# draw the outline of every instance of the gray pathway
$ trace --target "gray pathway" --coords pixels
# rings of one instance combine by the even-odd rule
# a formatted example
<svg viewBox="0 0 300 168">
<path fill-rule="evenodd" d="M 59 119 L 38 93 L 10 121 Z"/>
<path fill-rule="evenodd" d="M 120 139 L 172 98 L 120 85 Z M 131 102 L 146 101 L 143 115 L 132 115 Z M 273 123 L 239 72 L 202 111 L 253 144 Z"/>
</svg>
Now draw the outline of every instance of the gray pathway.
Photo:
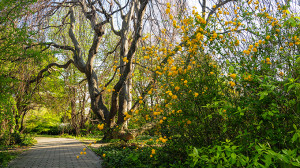
<svg viewBox="0 0 300 168">
<path fill-rule="evenodd" d="M 8 167 L 13 168 L 101 168 L 101 162 L 98 156 L 93 153 L 90 149 L 86 148 L 86 155 L 80 155 L 80 152 L 83 152 L 84 145 L 80 142 L 76 140 L 72 139 L 62 138 L 49 138 L 39 137 L 35 139 L 37 139 L 38 143 L 27 151 L 22 154 L 17 158 L 10 163 Z M 79 155 L 78 160 L 75 156 Z"/>
</svg>

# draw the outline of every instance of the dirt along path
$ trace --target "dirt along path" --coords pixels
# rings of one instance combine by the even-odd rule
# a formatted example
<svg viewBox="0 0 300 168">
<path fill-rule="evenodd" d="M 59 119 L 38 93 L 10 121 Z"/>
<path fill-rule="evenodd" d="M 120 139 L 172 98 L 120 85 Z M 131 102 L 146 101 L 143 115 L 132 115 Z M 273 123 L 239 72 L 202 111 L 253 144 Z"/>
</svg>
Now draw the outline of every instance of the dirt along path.
<svg viewBox="0 0 300 168">
<path fill-rule="evenodd" d="M 8 168 L 101 168 L 101 161 L 99 157 L 93 152 L 89 149 L 85 147 L 83 143 L 82 143 L 77 140 L 65 138 L 53 138 L 39 137 L 35 139 L 37 139 L 38 143 L 32 147 L 27 151 L 23 153 L 17 158 L 10 162 Z M 86 148 L 85 152 L 82 148 Z M 81 156 L 80 152 L 83 152 Z M 83 153 L 86 152 L 86 154 Z M 76 157 L 79 156 L 79 158 Z"/>
</svg>

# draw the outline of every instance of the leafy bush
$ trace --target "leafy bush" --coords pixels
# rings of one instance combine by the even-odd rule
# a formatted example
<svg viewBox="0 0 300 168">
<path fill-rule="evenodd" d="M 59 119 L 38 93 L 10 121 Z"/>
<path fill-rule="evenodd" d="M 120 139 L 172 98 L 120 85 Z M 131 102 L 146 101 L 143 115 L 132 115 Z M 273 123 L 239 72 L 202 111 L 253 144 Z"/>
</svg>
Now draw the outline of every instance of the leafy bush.
<svg viewBox="0 0 300 168">
<path fill-rule="evenodd" d="M 4 136 L 0 139 L 0 146 L 14 145 L 29 146 L 33 145 L 36 141 L 33 136 L 34 135 L 26 134 L 21 134 L 17 132 L 10 134 L 9 133 Z"/>
<path fill-rule="evenodd" d="M 102 157 L 103 161 L 102 166 L 107 167 L 147 167 L 152 164 L 151 163 L 151 158 L 148 156 L 150 156 L 151 150 L 150 148 L 139 148 L 135 146 L 128 147 L 124 147 L 112 145 L 113 146 L 106 146 L 102 147 L 95 151 L 98 154 Z"/>
<path fill-rule="evenodd" d="M 164 64 L 154 67 L 158 82 L 156 87 L 148 92 L 151 99 L 158 99 L 153 102 L 141 104 L 141 115 L 138 122 L 145 123 L 151 121 L 160 120 L 155 128 L 155 135 L 166 136 L 168 140 L 167 145 L 162 148 L 164 154 L 160 156 L 159 160 L 165 160 L 164 155 L 171 158 L 169 162 L 174 167 L 173 158 L 177 158 L 180 162 L 178 166 L 184 164 L 199 167 L 214 166 L 227 167 L 267 167 L 298 166 L 299 162 L 299 140 L 299 133 L 298 129 L 300 121 L 299 113 L 300 103 L 300 64 L 299 47 L 300 41 L 299 18 L 288 12 L 290 6 L 288 2 L 284 5 L 277 4 L 276 10 L 268 13 L 266 9 L 252 10 L 252 6 L 258 5 L 243 1 L 238 1 L 239 7 L 235 11 L 234 20 L 220 21 L 217 15 L 209 20 L 220 24 L 205 24 L 206 20 L 195 9 L 191 15 L 180 21 L 182 30 L 182 42 L 169 51 L 174 44 L 163 43 L 162 48 L 156 49 L 156 46 L 145 48 L 145 53 L 151 55 L 162 55 L 166 58 Z M 184 162 L 189 154 L 193 158 L 191 162 Z M 193 147 L 187 154 L 186 150 L 187 146 Z M 236 30 L 239 28 L 247 30 L 246 32 Z M 220 31 L 219 26 L 225 29 Z M 166 10 L 171 10 L 169 5 Z M 179 23 L 175 18 L 174 23 Z M 249 17 L 250 13 L 254 17 Z M 258 20 L 262 24 L 257 24 Z M 164 165 L 167 163 L 159 162 Z M 248 36 L 252 38 L 244 38 Z"/>
<path fill-rule="evenodd" d="M 199 149 L 195 148 L 195 147 L 190 150 L 191 151 L 189 155 L 190 157 L 187 162 L 189 166 L 194 167 L 291 167 L 295 166 L 300 167 L 300 160 L 299 151 L 295 150 L 290 150 L 284 149 L 280 152 L 276 152 L 266 145 L 260 144 L 253 146 L 249 146 L 250 149 L 256 149 L 248 153 L 248 155 L 244 155 L 241 147 L 233 145 L 234 144 L 228 141 L 220 145 L 216 145 L 212 147 L 203 147 Z"/>
</svg>

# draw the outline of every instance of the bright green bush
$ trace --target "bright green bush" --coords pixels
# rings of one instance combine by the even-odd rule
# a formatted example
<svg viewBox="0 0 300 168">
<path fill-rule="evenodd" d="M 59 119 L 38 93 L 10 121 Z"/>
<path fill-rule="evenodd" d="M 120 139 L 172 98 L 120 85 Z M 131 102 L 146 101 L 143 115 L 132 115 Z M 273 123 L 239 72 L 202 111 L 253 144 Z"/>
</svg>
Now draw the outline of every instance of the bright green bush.
<svg viewBox="0 0 300 168">
<path fill-rule="evenodd" d="M 249 155 L 244 155 L 242 149 L 238 146 L 232 145 L 234 144 L 228 141 L 221 144 L 222 145 L 218 145 L 211 147 L 203 147 L 199 149 L 195 148 L 195 147 L 191 149 L 189 154 L 190 158 L 188 159 L 187 164 L 191 167 L 294 167 L 292 166 L 300 167 L 300 160 L 299 151 L 295 150 L 290 150 L 284 149 L 280 152 L 276 152 L 266 145 L 261 144 L 253 146 L 253 145 L 248 148 L 255 149 L 247 154 Z"/>
<path fill-rule="evenodd" d="M 151 152 L 151 148 L 139 148 L 135 146 L 130 147 L 112 146 L 104 146 L 95 151 L 98 154 L 102 157 L 103 161 L 102 167 L 103 166 L 104 166 L 108 168 L 111 167 L 146 167 L 150 165 L 151 165 L 151 159 L 153 159 L 149 157 Z"/>
</svg>

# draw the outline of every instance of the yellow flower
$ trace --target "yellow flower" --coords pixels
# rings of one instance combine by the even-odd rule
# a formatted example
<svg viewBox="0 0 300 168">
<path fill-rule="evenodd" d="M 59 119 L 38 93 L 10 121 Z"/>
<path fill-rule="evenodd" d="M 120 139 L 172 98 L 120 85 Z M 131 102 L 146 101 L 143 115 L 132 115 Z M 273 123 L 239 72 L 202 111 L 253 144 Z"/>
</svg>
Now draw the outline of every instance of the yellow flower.
<svg viewBox="0 0 300 168">
<path fill-rule="evenodd" d="M 175 88 L 176 92 L 177 91 L 181 88 L 177 86 Z"/>
<path fill-rule="evenodd" d="M 151 159 L 153 156 L 154 155 L 150 155 Z"/>
<path fill-rule="evenodd" d="M 105 154 L 101 155 L 104 157 L 107 155 Z"/>
<path fill-rule="evenodd" d="M 166 10 L 166 14 L 169 14 L 170 12 L 170 8 L 167 8 Z"/>
<path fill-rule="evenodd" d="M 269 40 L 270 36 L 268 36 L 270 35 L 266 36 L 266 39 Z"/>
<path fill-rule="evenodd" d="M 163 122 L 163 120 L 160 120 L 159 123 L 162 124 Z"/>
<path fill-rule="evenodd" d="M 217 36 L 217 33 L 213 33 L 212 39 L 213 38 L 217 38 L 218 34 Z"/>
<path fill-rule="evenodd" d="M 77 155 L 76 157 L 78 160 L 79 156 L 79 155 Z"/>
<path fill-rule="evenodd" d="M 196 91 L 194 94 L 195 98 L 196 97 L 199 95 Z"/>
<path fill-rule="evenodd" d="M 191 121 L 189 120 L 188 119 L 187 124 L 191 124 Z"/>
<path fill-rule="evenodd" d="M 235 46 L 238 46 L 240 42 L 238 41 L 240 40 L 236 40 L 235 42 Z"/>
<path fill-rule="evenodd" d="M 86 151 L 86 148 L 83 148 L 83 151 Z"/>
<path fill-rule="evenodd" d="M 284 74 L 282 71 L 278 74 L 281 76 L 285 75 Z"/>
<path fill-rule="evenodd" d="M 80 152 L 80 155 L 84 154 L 82 153 L 84 152 Z"/>
<path fill-rule="evenodd" d="M 98 124 L 97 128 L 98 126 L 98 129 L 102 130 L 104 128 L 104 124 L 100 124 L 102 125 Z"/>
<path fill-rule="evenodd" d="M 167 139 L 163 139 L 162 137 L 161 141 L 164 143 L 168 140 Z"/>
<path fill-rule="evenodd" d="M 171 5 L 170 3 L 166 3 L 168 9 L 169 7 L 170 9 Z"/>
<path fill-rule="evenodd" d="M 236 76 L 236 74 L 231 74 L 230 77 L 234 79 L 236 79 L 237 74 Z"/>
<path fill-rule="evenodd" d="M 266 61 L 269 62 L 270 62 L 270 58 L 266 58 Z"/>
<path fill-rule="evenodd" d="M 152 150 L 151 154 L 155 154 L 155 149 L 152 149 Z"/>
<path fill-rule="evenodd" d="M 215 72 L 210 72 L 211 75 L 215 74 L 213 73 Z"/>
<path fill-rule="evenodd" d="M 188 81 L 186 80 L 185 79 L 184 84 L 187 84 Z"/>
<path fill-rule="evenodd" d="M 177 99 L 177 97 L 178 96 L 174 95 L 173 94 L 172 99 Z"/>
<path fill-rule="evenodd" d="M 236 85 L 235 82 L 230 81 L 229 84 L 232 86 L 230 87 L 234 87 Z"/>
<path fill-rule="evenodd" d="M 84 155 L 86 155 L 86 152 L 84 152 Z"/>
</svg>

